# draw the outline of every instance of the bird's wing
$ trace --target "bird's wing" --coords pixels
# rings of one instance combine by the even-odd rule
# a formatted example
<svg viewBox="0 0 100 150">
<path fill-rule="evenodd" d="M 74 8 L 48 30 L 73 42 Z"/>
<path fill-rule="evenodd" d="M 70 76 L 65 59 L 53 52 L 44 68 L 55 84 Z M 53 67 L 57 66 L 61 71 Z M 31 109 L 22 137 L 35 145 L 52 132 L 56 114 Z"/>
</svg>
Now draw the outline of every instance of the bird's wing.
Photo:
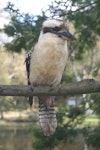
<svg viewBox="0 0 100 150">
<path fill-rule="evenodd" d="M 28 85 L 31 85 L 30 78 L 30 67 L 31 55 L 34 49 L 33 46 L 32 48 L 28 53 L 25 60 L 26 67 L 27 77 Z M 30 106 L 32 106 L 33 102 L 33 96 L 32 96 L 28 98 L 30 99 L 29 100 Z"/>
<path fill-rule="evenodd" d="M 30 82 L 29 76 L 30 78 L 30 67 L 31 55 L 34 49 L 33 46 L 32 48 L 28 53 L 25 60 L 26 68 L 27 75 L 28 85 L 32 84 Z"/>
</svg>

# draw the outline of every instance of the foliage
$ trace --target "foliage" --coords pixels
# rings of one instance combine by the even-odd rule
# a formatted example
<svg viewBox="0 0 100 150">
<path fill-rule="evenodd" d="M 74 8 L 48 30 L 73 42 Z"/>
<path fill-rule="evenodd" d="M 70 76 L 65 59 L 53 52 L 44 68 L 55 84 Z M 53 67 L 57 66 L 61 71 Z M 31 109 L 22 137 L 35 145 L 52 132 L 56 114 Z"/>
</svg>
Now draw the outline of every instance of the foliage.
<svg viewBox="0 0 100 150">
<path fill-rule="evenodd" d="M 100 141 L 99 143 L 100 139 L 100 133 L 99 135 L 100 131 L 100 126 L 98 126 L 94 129 L 91 129 L 93 130 L 89 132 L 88 135 L 87 141 L 88 145 L 92 145 L 94 147 L 100 148 Z"/>
<path fill-rule="evenodd" d="M 90 127 L 85 127 L 83 130 L 82 128 L 82 132 L 89 147 L 90 145 L 94 147 L 96 147 L 94 148 L 100 148 L 100 141 L 99 143 L 100 139 L 100 133 L 99 135 L 100 131 L 100 126 L 98 126 L 94 128 L 89 126 Z M 99 149 L 97 149 L 97 150 L 98 150 Z"/>
<path fill-rule="evenodd" d="M 43 11 L 42 14 L 43 15 L 37 16 L 31 16 L 28 14 L 20 14 L 19 10 L 18 9 L 14 9 L 14 5 L 9 2 L 7 8 L 6 6 L 5 11 L 8 11 L 12 15 L 9 25 L 5 25 L 4 30 L 5 33 L 9 36 L 13 36 L 13 39 L 11 43 L 7 43 L 5 46 L 7 49 L 8 50 L 12 51 L 21 52 L 22 49 L 24 49 L 28 51 L 36 42 L 37 41 L 37 37 L 39 36 L 41 26 L 44 19 L 46 19 L 46 17 Z"/>
<path fill-rule="evenodd" d="M 93 108 L 95 112 L 98 116 L 100 119 L 100 93 L 96 94 L 91 94 L 91 98 L 93 102 L 92 101 L 93 105 L 94 103 Z"/>
</svg>

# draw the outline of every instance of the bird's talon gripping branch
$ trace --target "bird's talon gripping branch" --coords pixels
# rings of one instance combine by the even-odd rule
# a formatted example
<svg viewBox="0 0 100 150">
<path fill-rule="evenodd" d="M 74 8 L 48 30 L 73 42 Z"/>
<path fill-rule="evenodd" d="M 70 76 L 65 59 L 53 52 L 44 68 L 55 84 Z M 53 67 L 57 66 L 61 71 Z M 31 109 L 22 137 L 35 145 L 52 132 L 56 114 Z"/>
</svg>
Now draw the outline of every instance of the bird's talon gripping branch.
<svg viewBox="0 0 100 150">
<path fill-rule="evenodd" d="M 34 91 L 34 86 L 32 84 L 30 87 L 31 91 Z"/>
</svg>

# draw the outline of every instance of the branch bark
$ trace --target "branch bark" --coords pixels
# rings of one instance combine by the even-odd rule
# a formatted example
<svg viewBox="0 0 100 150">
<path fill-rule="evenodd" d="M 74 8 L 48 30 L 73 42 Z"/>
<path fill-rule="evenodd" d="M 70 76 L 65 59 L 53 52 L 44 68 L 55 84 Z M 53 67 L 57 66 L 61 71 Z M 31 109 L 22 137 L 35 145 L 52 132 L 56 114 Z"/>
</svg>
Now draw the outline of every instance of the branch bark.
<svg viewBox="0 0 100 150">
<path fill-rule="evenodd" d="M 79 82 L 73 83 L 68 83 L 68 84 L 56 87 L 44 86 L 40 85 L 42 86 L 37 85 L 39 86 L 35 86 L 19 85 L 0 85 L 0 96 L 33 96 L 31 95 L 36 96 L 67 96 L 72 95 L 83 94 L 96 93 L 100 92 L 100 81 L 96 81 L 92 79 L 86 79 Z"/>
</svg>

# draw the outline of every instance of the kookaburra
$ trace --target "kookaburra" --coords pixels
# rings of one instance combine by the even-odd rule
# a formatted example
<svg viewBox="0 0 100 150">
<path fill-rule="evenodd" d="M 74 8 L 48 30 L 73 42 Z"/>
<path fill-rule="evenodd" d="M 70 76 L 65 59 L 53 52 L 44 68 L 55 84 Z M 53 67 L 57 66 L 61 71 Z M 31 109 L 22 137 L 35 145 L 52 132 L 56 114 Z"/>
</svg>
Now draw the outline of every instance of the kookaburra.
<svg viewBox="0 0 100 150">
<path fill-rule="evenodd" d="M 33 85 L 49 85 L 54 87 L 59 85 L 61 81 L 62 76 L 67 62 L 68 56 L 67 41 L 71 41 L 75 39 L 73 35 L 70 33 L 69 32 L 68 27 L 65 21 L 58 19 L 50 19 L 43 22 L 42 29 L 41 29 L 39 38 L 35 46 L 34 45 L 34 50 L 29 52 L 28 54 L 25 61 L 26 63 L 26 67 L 28 79 L 28 84 Z M 43 131 L 44 135 L 49 136 L 53 134 L 55 132 L 57 125 L 56 115 L 54 107 L 54 101 L 55 97 L 53 96 L 38 96 L 39 102 L 39 114 L 40 124 Z M 30 105 L 32 105 L 33 100 L 33 97 L 29 97 Z"/>
</svg>

